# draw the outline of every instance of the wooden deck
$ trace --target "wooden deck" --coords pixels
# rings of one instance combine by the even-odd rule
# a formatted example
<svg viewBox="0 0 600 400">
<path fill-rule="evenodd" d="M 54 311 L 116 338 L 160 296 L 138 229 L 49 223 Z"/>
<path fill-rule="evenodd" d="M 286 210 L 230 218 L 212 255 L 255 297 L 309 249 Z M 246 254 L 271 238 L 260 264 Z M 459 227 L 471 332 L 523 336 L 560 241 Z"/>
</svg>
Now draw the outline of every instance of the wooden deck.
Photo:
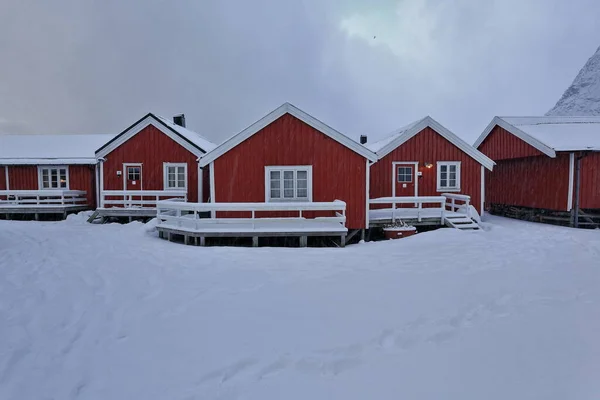
<svg viewBox="0 0 600 400">
<path fill-rule="evenodd" d="M 0 214 L 9 219 L 18 215 L 35 215 L 36 220 L 40 214 L 52 214 L 66 216 L 71 213 L 87 210 L 90 208 L 87 202 L 85 191 L 69 190 L 56 190 L 48 189 L 46 190 L 4 190 L 0 191 Z"/>
</svg>

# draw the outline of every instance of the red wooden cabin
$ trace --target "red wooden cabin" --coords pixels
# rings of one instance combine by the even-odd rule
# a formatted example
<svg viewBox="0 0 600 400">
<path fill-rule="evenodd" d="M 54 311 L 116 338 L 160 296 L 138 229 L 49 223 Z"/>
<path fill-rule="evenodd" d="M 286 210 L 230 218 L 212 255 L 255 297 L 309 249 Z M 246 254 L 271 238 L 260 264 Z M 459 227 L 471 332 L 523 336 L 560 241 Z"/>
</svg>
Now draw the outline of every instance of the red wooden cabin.
<svg viewBox="0 0 600 400">
<path fill-rule="evenodd" d="M 529 214 L 543 214 L 542 210 L 568 213 L 577 208 L 587 210 L 600 210 L 600 117 L 495 117 L 474 145 L 497 163 L 496 169 L 487 178 L 487 193 L 486 204 L 493 210 L 500 212 L 508 207 L 522 207 Z M 579 201 L 576 193 L 579 185 Z"/>
<path fill-rule="evenodd" d="M 358 143 L 290 104 L 285 103 L 274 111 L 231 138 L 200 159 L 200 167 L 210 167 L 210 201 L 220 203 L 331 202 L 335 200 L 346 201 L 346 225 L 348 229 L 368 229 L 368 183 L 369 163 L 376 161 L 376 155 Z"/>
<path fill-rule="evenodd" d="M 96 161 L 94 152 L 97 147 L 111 139 L 114 135 L 0 135 L 0 213 L 5 214 L 44 214 L 58 214 L 96 208 Z"/>
<path fill-rule="evenodd" d="M 379 156 L 379 161 L 370 167 L 370 195 L 372 199 L 386 197 L 419 196 L 439 196 L 443 193 L 453 193 L 471 196 L 471 203 L 481 215 L 483 211 L 484 187 L 484 170 L 492 170 L 494 162 L 430 117 L 426 117 L 394 132 L 383 139 L 366 146 Z"/>
<path fill-rule="evenodd" d="M 175 197 L 182 198 L 190 202 L 202 202 L 208 198 L 208 170 L 199 169 L 198 159 L 216 146 L 205 138 L 185 127 L 185 117 L 181 115 L 175 117 L 173 122 L 159 116 L 149 113 L 99 148 L 96 152 L 96 157 L 99 161 L 100 215 L 133 216 L 153 216 L 157 201 Z"/>
</svg>

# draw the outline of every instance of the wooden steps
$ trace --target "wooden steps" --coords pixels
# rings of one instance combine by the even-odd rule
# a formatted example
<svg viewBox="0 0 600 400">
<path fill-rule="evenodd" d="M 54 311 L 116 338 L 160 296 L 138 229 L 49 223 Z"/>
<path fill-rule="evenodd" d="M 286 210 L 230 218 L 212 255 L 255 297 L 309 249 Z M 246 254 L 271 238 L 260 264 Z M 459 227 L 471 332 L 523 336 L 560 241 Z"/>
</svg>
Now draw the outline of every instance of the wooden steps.
<svg viewBox="0 0 600 400">
<path fill-rule="evenodd" d="M 445 222 L 446 226 L 457 229 L 462 230 L 479 230 L 480 228 L 478 224 L 469 217 L 465 215 L 459 216 L 453 215 L 445 217 Z"/>
</svg>

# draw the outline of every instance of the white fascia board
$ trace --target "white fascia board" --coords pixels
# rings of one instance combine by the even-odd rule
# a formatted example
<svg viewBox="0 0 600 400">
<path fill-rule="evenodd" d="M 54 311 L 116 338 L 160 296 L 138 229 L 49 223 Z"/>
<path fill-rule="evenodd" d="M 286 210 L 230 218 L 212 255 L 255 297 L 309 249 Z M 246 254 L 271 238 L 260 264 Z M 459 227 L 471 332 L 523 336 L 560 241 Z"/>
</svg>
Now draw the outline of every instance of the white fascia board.
<svg viewBox="0 0 600 400">
<path fill-rule="evenodd" d="M 426 128 L 429 127 L 472 158 L 488 169 L 492 171 L 495 162 L 470 145 L 432 118 L 427 116 L 406 132 L 391 142 L 379 151 L 377 155 L 382 158 L 419 133 Z"/>
<path fill-rule="evenodd" d="M 499 126 L 543 153 L 552 158 L 556 158 L 556 153 L 554 149 L 528 134 L 511 124 L 510 124 L 500 117 L 496 116 L 479 137 L 474 144 L 475 149 L 479 147 L 496 126 Z"/>
<path fill-rule="evenodd" d="M 205 166 L 209 164 L 258 132 L 287 113 L 297 118 L 310 126 L 362 156 L 372 161 L 377 161 L 377 155 L 358 143 L 299 109 L 289 103 L 285 103 L 264 117 L 204 155 L 200 160 L 200 165 Z"/>
<path fill-rule="evenodd" d="M 107 145 L 107 146 L 96 152 L 96 159 L 107 157 L 106 156 L 110 153 L 150 125 L 152 125 L 191 153 L 198 157 L 202 157 L 204 153 L 199 149 L 173 131 L 166 127 L 159 121 L 155 119 L 152 115 L 148 115 L 148 116 L 119 136 L 112 142 Z"/>
</svg>

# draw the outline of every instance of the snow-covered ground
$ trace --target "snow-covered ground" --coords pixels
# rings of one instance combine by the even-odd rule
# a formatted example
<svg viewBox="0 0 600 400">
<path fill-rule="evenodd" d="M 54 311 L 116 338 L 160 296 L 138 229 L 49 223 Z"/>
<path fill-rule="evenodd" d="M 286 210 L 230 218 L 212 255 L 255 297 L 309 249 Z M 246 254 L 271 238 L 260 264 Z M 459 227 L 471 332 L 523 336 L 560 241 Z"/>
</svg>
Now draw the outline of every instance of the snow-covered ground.
<svg viewBox="0 0 600 400">
<path fill-rule="evenodd" d="M 344 249 L 202 248 L 175 244 L 157 239 L 143 224 L 89 226 L 77 217 L 58 223 L 0 221 L 0 399 L 401 399 L 599 399 L 600 395 L 600 231 L 585 231 L 493 218 L 484 233 L 443 229 L 403 240 L 355 245 Z"/>
</svg>

